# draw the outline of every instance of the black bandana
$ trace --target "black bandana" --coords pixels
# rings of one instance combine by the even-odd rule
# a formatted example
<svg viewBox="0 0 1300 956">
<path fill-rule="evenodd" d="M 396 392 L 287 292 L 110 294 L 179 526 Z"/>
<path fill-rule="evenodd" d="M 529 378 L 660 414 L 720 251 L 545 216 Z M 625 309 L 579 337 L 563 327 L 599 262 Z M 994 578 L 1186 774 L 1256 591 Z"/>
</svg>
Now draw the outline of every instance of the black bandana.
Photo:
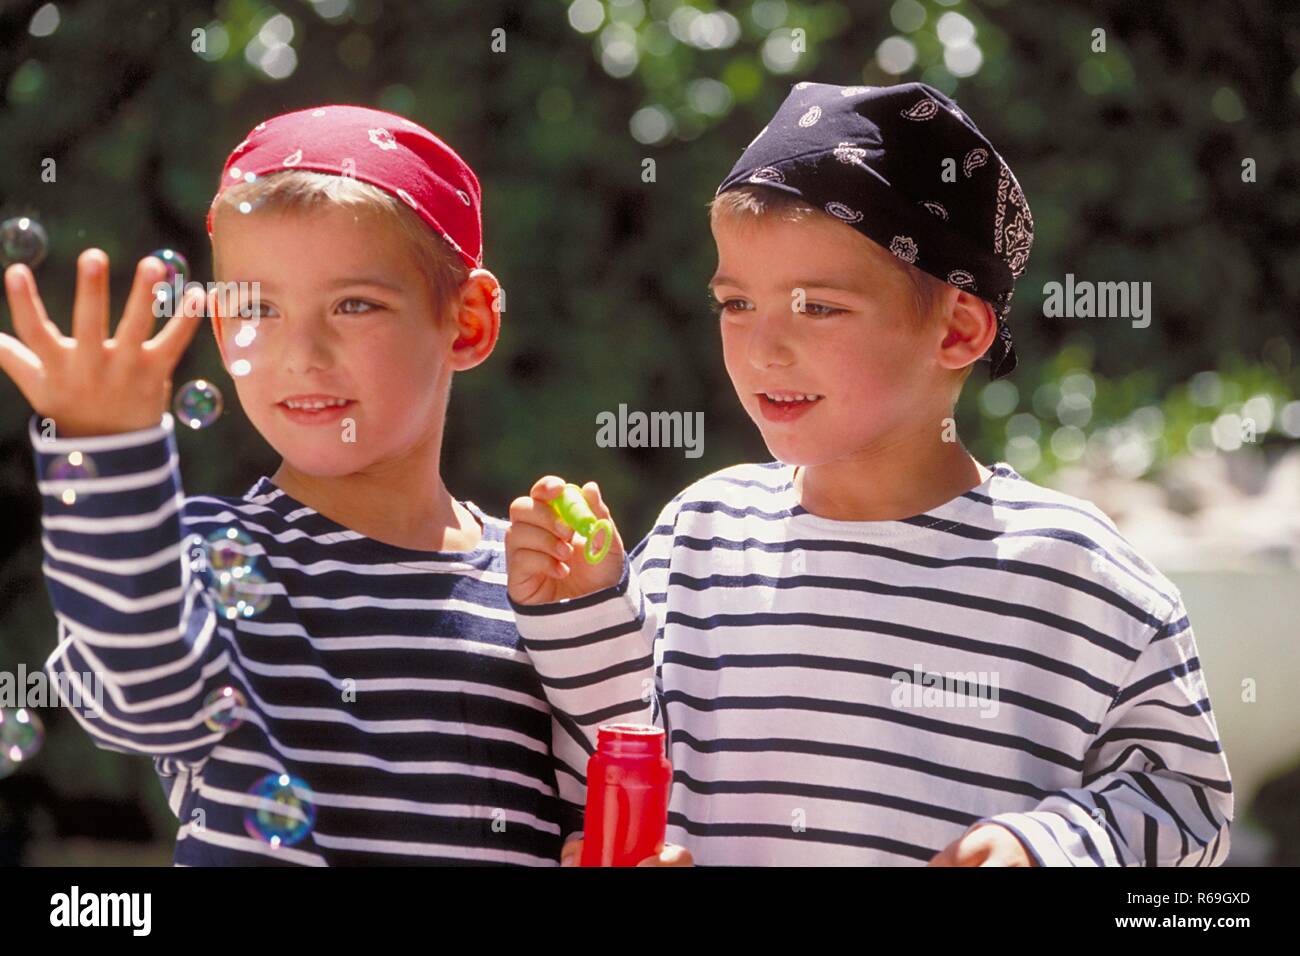
<svg viewBox="0 0 1300 956">
<path fill-rule="evenodd" d="M 1005 162 L 966 114 L 943 93 L 918 81 L 886 87 L 848 86 L 803 82 L 796 84 L 771 121 L 748 146 L 716 192 L 756 184 L 788 192 L 847 223 L 903 261 L 991 303 L 997 317 L 998 333 L 985 356 L 990 362 L 990 380 L 1013 371 L 1017 358 L 1006 322 L 1015 282 L 1025 269 L 1033 239 L 1033 221 L 1022 190 Z"/>
</svg>

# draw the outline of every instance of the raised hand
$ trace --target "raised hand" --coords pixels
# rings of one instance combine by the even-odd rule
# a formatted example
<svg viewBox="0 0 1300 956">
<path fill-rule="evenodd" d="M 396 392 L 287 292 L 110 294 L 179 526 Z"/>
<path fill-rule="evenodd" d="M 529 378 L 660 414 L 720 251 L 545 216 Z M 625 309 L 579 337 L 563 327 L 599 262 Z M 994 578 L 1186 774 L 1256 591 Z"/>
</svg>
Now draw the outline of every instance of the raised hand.
<svg viewBox="0 0 1300 956">
<path fill-rule="evenodd" d="M 153 286 L 166 277 L 165 265 L 153 256 L 141 258 L 117 332 L 109 339 L 109 258 L 101 249 L 86 249 L 78 258 L 71 337 L 63 335 L 47 314 L 29 267 L 15 263 L 4 272 L 4 284 L 17 338 L 0 332 L 0 368 L 12 379 L 39 415 L 53 419 L 57 437 L 79 437 L 127 432 L 157 425 L 170 402 L 172 373 L 204 315 L 204 293 L 197 287 L 186 292 L 161 330 L 154 336 Z"/>
</svg>

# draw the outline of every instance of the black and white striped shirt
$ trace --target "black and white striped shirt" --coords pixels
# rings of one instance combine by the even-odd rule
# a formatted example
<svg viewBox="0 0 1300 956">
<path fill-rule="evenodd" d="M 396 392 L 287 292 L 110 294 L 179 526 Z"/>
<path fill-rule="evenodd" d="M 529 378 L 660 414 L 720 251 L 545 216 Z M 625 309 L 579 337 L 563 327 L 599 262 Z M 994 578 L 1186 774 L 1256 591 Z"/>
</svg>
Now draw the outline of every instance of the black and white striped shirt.
<svg viewBox="0 0 1300 956">
<path fill-rule="evenodd" d="M 298 503 L 263 477 L 243 498 L 183 497 L 171 415 L 155 428 L 100 438 L 46 440 L 31 426 L 43 502 L 45 575 L 58 620 L 60 641 L 46 668 L 71 680 L 103 679 L 103 713 L 90 706 L 68 707 L 102 748 L 152 756 L 180 823 L 174 862 L 187 865 L 280 863 L 310 865 L 437 863 L 556 864 L 562 837 L 580 828 L 587 754 L 581 732 L 556 728 L 537 674 L 519 637 L 506 597 L 503 541 L 506 524 L 465 503 L 483 526 L 482 543 L 471 552 L 416 552 L 371 540 Z M 190 540 L 234 525 L 250 535 L 273 597 L 257 616 L 229 620 L 214 609 L 213 596 L 189 561 Z M 316 825 L 301 843 L 276 848 L 249 835 L 243 819 L 251 784 L 273 771 L 303 780 L 315 795 Z M 241 727 L 218 733 L 204 723 L 204 697 L 225 685 L 239 689 L 249 704 Z M 97 475 L 76 486 L 45 479 L 53 462 L 75 450 L 90 458 Z M 69 505 L 60 497 L 70 486 L 77 496 Z"/>
<path fill-rule="evenodd" d="M 994 821 L 1014 830 L 1041 865 L 1218 865 L 1228 853 L 1233 793 L 1190 627 L 1178 589 L 1135 552 L 1100 509 L 1083 500 L 1036 485 L 999 462 L 987 482 L 921 515 L 897 521 L 836 521 L 810 514 L 798 501 L 792 466 L 776 462 L 729 467 L 691 485 L 664 508 L 648 536 L 632 552 L 618 586 L 565 602 L 514 609 L 553 706 L 594 733 L 603 701 L 647 695 L 643 715 L 668 729 L 673 773 L 668 840 L 690 848 L 698 864 L 923 864 L 977 821 Z"/>
</svg>

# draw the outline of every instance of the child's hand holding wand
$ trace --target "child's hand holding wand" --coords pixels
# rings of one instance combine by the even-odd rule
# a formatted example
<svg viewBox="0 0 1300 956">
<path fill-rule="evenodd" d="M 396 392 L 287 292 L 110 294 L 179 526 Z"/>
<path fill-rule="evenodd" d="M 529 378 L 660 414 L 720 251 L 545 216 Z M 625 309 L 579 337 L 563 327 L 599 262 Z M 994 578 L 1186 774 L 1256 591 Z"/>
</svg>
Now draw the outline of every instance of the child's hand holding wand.
<svg viewBox="0 0 1300 956">
<path fill-rule="evenodd" d="M 565 495 L 566 482 L 557 476 L 545 476 L 535 483 L 528 497 L 515 498 L 510 507 L 511 525 L 505 536 L 509 597 L 517 603 L 524 605 L 543 604 L 585 595 L 619 583 L 624 562 L 623 543 L 595 482 L 588 482 L 580 492 L 596 518 L 610 522 L 592 534 L 605 536 L 606 540 L 592 540 L 593 549 L 585 552 L 591 556 L 609 550 L 595 561 L 584 560 L 583 549 L 573 543 L 575 532 L 556 512 L 551 503 Z"/>
<path fill-rule="evenodd" d="M 138 265 L 126 306 L 114 336 L 109 338 L 109 259 L 101 249 L 87 249 L 78 257 L 78 277 L 74 301 L 71 337 L 63 335 L 47 315 L 29 267 L 15 263 L 4 272 L 4 285 L 17 338 L 0 332 L 0 368 L 14 381 L 38 415 L 53 419 L 58 438 L 121 433 L 157 426 L 170 402 L 172 372 L 193 336 L 204 313 L 204 291 L 197 289 L 188 290 L 161 331 L 154 337 L 153 287 L 165 278 L 165 265 L 155 257 L 145 257 Z"/>
</svg>

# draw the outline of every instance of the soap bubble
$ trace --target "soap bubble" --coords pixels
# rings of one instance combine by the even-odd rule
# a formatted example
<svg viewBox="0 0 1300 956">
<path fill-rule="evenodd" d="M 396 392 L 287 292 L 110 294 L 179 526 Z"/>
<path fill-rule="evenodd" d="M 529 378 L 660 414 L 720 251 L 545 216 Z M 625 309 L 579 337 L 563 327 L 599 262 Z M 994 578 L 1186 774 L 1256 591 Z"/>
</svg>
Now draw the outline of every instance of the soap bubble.
<svg viewBox="0 0 1300 956">
<path fill-rule="evenodd" d="M 166 276 L 165 281 L 170 284 L 174 281 L 178 274 L 183 281 L 190 271 L 188 262 L 184 256 L 172 249 L 159 249 L 151 252 L 147 255 L 161 259 L 166 269 Z"/>
<path fill-rule="evenodd" d="M 204 723 L 210 729 L 217 732 L 230 732 L 238 729 L 243 723 L 243 714 L 247 709 L 246 699 L 239 689 L 229 686 L 225 686 L 209 693 L 204 700 L 203 711 L 205 718 Z"/>
<path fill-rule="evenodd" d="M 178 275 L 181 288 L 185 287 L 186 278 L 189 274 L 189 265 L 184 256 L 174 250 L 165 248 L 152 251 L 148 255 L 162 260 L 165 268 L 165 278 L 154 285 L 155 296 L 160 306 L 159 310 L 163 316 L 173 316 L 175 309 L 176 282 Z"/>
<path fill-rule="evenodd" d="M 28 217 L 18 217 L 6 220 L 0 224 L 0 255 L 4 268 L 16 263 L 23 263 L 35 270 L 44 260 L 48 252 L 48 237 L 43 227 L 36 221 Z"/>
<path fill-rule="evenodd" d="M 205 541 L 206 568 L 216 579 L 226 572 L 237 578 L 254 569 L 258 555 L 257 547 L 252 538 L 242 527 L 231 525 L 212 532 Z"/>
<path fill-rule="evenodd" d="M 75 487 L 75 483 L 97 478 L 97 470 L 91 457 L 79 451 L 72 451 L 53 460 L 47 468 L 46 479 L 55 486 L 51 491 L 66 505 L 70 506 L 75 503 L 79 496 L 85 498 L 86 492 Z"/>
<path fill-rule="evenodd" d="M 218 612 L 228 620 L 251 618 L 265 610 L 270 604 L 272 596 L 269 582 L 256 568 L 246 567 L 238 575 L 231 571 L 220 572 L 216 577 L 213 590 Z"/>
<path fill-rule="evenodd" d="M 244 810 L 245 828 L 249 835 L 274 847 L 291 846 L 305 837 L 314 824 L 316 815 L 314 796 L 304 780 L 285 773 L 272 773 L 258 780 L 247 792 L 254 802 Z"/>
<path fill-rule="evenodd" d="M 223 408 L 223 399 L 220 391 L 214 384 L 203 379 L 198 379 L 187 383 L 178 390 L 173 407 L 176 418 L 183 423 L 195 430 L 209 426 L 221 415 Z"/>
<path fill-rule="evenodd" d="M 0 760 L 15 765 L 32 758 L 41 748 L 44 738 L 43 724 L 37 714 L 25 708 L 0 708 Z M 0 771 L 0 776 L 4 775 L 4 771 Z"/>
</svg>

